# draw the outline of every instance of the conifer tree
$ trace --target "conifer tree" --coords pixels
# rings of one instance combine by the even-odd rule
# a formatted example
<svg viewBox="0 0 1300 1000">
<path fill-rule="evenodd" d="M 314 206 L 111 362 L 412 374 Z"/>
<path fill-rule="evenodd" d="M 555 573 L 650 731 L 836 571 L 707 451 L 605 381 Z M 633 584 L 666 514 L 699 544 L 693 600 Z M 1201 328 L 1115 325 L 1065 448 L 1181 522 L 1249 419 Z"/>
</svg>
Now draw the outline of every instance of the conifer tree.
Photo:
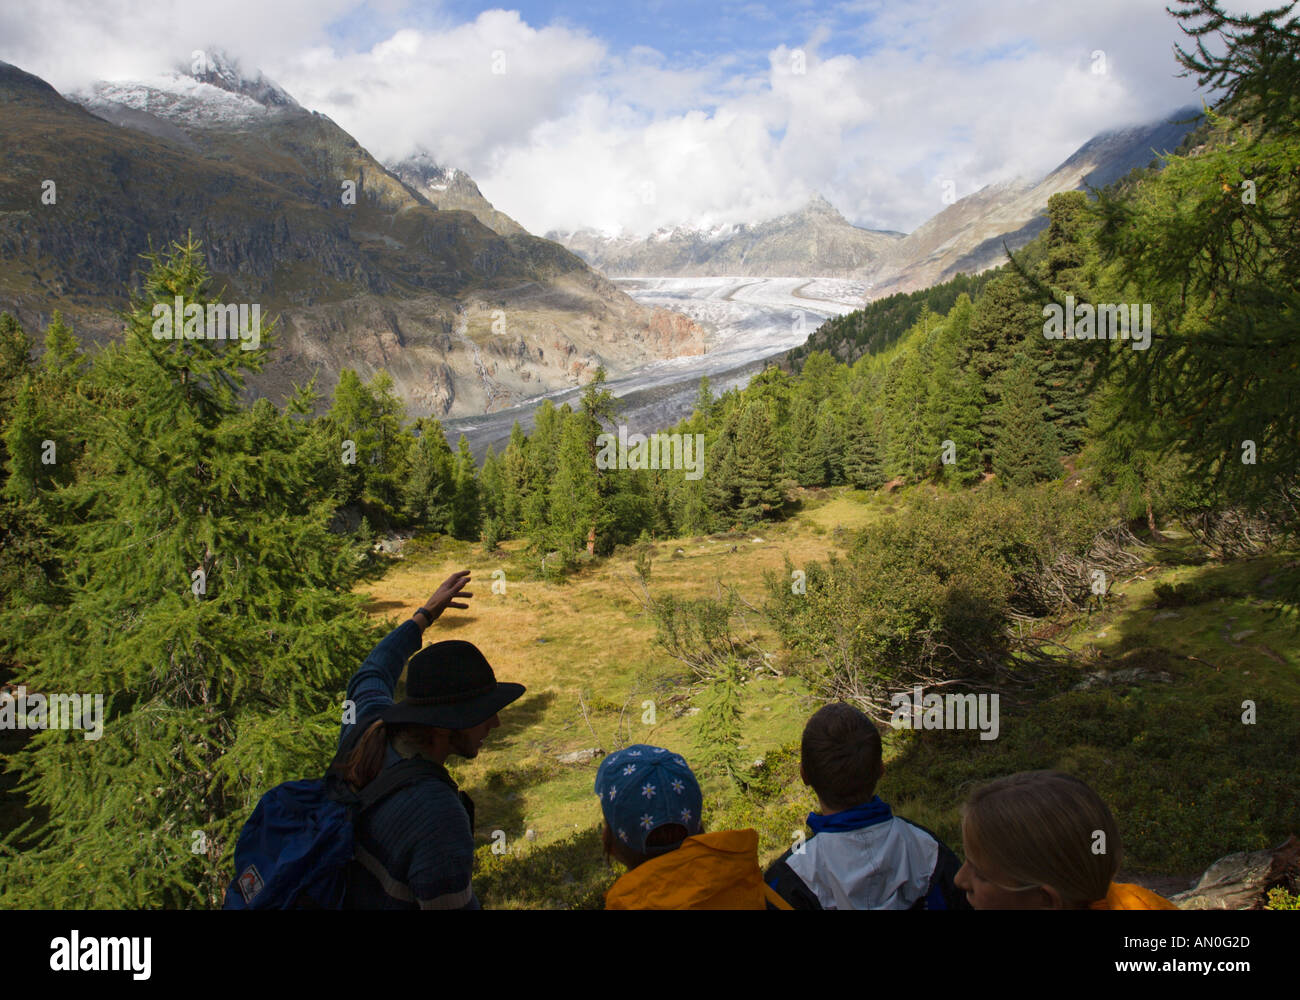
<svg viewBox="0 0 1300 1000">
<path fill-rule="evenodd" d="M 800 485 L 815 487 L 827 485 L 830 461 L 829 441 L 819 433 L 819 413 L 810 400 L 800 394 L 793 402 L 788 425 L 784 430 L 783 467 L 785 475 Z"/>
<path fill-rule="evenodd" d="M 395 393 L 392 376 L 381 370 L 365 385 L 350 368 L 341 372 L 326 420 L 340 453 L 346 452 L 350 458 L 340 476 L 340 505 L 359 505 L 365 514 L 382 523 L 392 520 L 402 506 L 402 489 L 408 478 L 407 460 L 412 441 L 401 425 L 404 406 Z"/>
<path fill-rule="evenodd" d="M 172 907 L 217 905 L 230 878 L 233 838 L 263 791 L 280 781 L 319 773 L 329 760 L 339 724 L 344 683 L 377 638 L 350 592 L 362 553 L 327 529 L 332 503 L 309 503 L 297 456 L 304 428 L 263 400 L 245 411 L 238 403 L 245 373 L 261 370 L 271 335 L 264 329 L 260 350 L 241 351 L 237 342 L 153 339 L 152 303 L 208 303 L 208 275 L 192 240 L 153 260 L 142 294 L 127 313 L 125 339 L 95 356 L 96 375 L 116 393 L 84 430 L 87 449 L 74 484 L 44 498 L 67 517 L 56 525 L 66 583 L 58 613 L 43 612 L 15 651 L 27 668 L 26 680 L 33 691 L 101 696 L 104 713 L 97 740 L 82 728 L 37 731 L 15 758 L 25 793 L 48 817 L 21 849 L 0 847 L 0 907 Z"/>
<path fill-rule="evenodd" d="M 476 464 L 466 436 L 461 434 L 454 465 L 454 478 L 451 527 L 453 536 L 461 539 L 473 540 L 478 538 L 481 526 L 480 491 Z"/>
<path fill-rule="evenodd" d="M 761 397 L 747 401 L 739 413 L 730 469 L 736 514 L 744 524 L 775 514 L 785 500 L 781 488 L 780 461 L 776 435 L 768 406 Z"/>
<path fill-rule="evenodd" d="M 693 414 L 706 422 L 711 418 L 715 400 L 713 395 L 710 381 L 707 375 L 701 376 L 693 410 Z"/>
<path fill-rule="evenodd" d="M 794 392 L 794 382 L 791 376 L 774 364 L 770 364 L 763 371 L 753 377 L 743 393 L 745 401 L 761 404 L 767 415 L 773 430 L 787 426 L 790 418 L 790 409 Z"/>
<path fill-rule="evenodd" d="M 1095 392 L 1090 412 L 1093 430 L 1090 442 L 1083 454 L 1083 461 L 1093 486 L 1101 496 L 1115 505 L 1122 518 L 1143 521 L 1154 538 L 1160 538 L 1159 520 L 1182 510 L 1188 505 L 1186 460 L 1170 442 L 1176 433 L 1168 423 L 1157 421 L 1134 422 L 1115 419 L 1123 411 L 1126 388 L 1121 380 L 1105 383 Z"/>
<path fill-rule="evenodd" d="M 886 481 L 875 435 L 868 412 L 864 406 L 851 404 L 845 422 L 845 440 L 842 460 L 844 475 L 847 483 L 857 489 L 870 490 L 877 489 Z"/>
<path fill-rule="evenodd" d="M 1067 191 L 1053 194 L 1047 202 L 1049 223 L 1046 235 L 1046 254 L 1043 266 L 1043 279 L 1061 290 L 1080 292 L 1083 285 L 1083 269 L 1089 255 L 1084 236 L 1089 227 L 1088 197 L 1084 191 Z"/>
<path fill-rule="evenodd" d="M 742 691 L 739 665 L 730 658 L 711 678 L 701 702 L 701 708 L 695 732 L 695 758 L 704 772 L 722 775 L 735 790 L 744 791 L 747 787 L 743 757 L 740 748 L 741 730 L 741 695 Z"/>
<path fill-rule="evenodd" d="M 1024 281 L 1016 273 L 1003 273 L 989 282 L 974 305 L 970 328 L 968 368 L 982 384 L 985 398 L 982 405 L 981 444 L 986 459 L 990 456 L 996 431 L 993 421 L 996 413 L 1003 373 L 1010 364 L 1016 352 L 1024 350 L 1027 341 L 1035 345 L 1044 339 L 1042 335 L 1043 323 L 1041 305 L 1031 302 Z"/>
<path fill-rule="evenodd" d="M 800 381 L 799 390 L 810 398 L 816 400 L 823 400 L 831 395 L 844 370 L 844 365 L 836 360 L 828 351 L 818 350 L 810 353 L 799 370 Z"/>
<path fill-rule="evenodd" d="M 919 347 L 913 347 L 897 357 L 890 367 L 891 380 L 885 403 L 887 472 L 893 476 L 901 475 L 912 481 L 927 473 L 931 462 L 938 460 L 938 442 L 926 441 L 927 384 L 924 364 Z"/>
<path fill-rule="evenodd" d="M 1098 352 L 1099 375 L 1119 377 L 1126 389 L 1114 422 L 1163 422 L 1173 431 L 1169 444 L 1187 459 L 1189 473 L 1206 493 L 1206 503 L 1262 509 L 1294 489 L 1300 474 L 1300 340 L 1295 334 L 1300 307 L 1300 263 L 1295 234 L 1300 231 L 1300 198 L 1296 197 L 1295 165 L 1300 159 L 1300 19 L 1288 5 L 1250 16 L 1230 14 L 1215 0 L 1179 0 L 1175 14 L 1190 40 L 1177 51 L 1183 69 L 1222 98 L 1207 115 L 1203 146 L 1194 156 L 1171 155 L 1161 172 L 1143 179 L 1139 192 L 1104 192 L 1099 199 L 1101 257 L 1117 287 L 1116 300 L 1150 303 L 1153 317 L 1150 347 L 1146 351 L 1116 350 Z M 1293 499 L 1283 502 L 1280 522 L 1295 524 Z"/>
<path fill-rule="evenodd" d="M 978 479 L 983 470 L 983 458 L 980 446 L 981 405 L 984 398 L 983 389 L 969 364 L 969 328 L 973 309 L 969 297 L 963 293 L 935 334 L 924 425 L 924 439 L 932 450 L 932 467 L 936 468 L 938 479 L 951 485 L 966 485 Z M 944 445 L 947 441 L 953 442 L 949 449 Z M 950 456 L 954 461 L 944 462 Z"/>
<path fill-rule="evenodd" d="M 690 419 L 680 422 L 673 431 L 684 434 L 701 435 L 698 440 L 702 451 L 699 457 L 702 473 L 699 478 L 690 479 L 681 471 L 659 471 L 653 480 L 665 495 L 668 516 L 665 530 L 675 533 L 704 533 L 713 529 L 714 519 L 709 502 L 710 484 L 716 477 L 719 458 L 717 430 L 709 427 L 697 409 Z"/>
<path fill-rule="evenodd" d="M 1021 486 L 1060 476 L 1061 470 L 1054 430 L 1046 418 L 1045 405 L 1034 379 L 1034 368 L 1027 354 L 1021 352 L 1016 355 L 1001 380 L 995 423 L 996 428 L 993 447 L 993 471 L 1004 486 Z"/>
<path fill-rule="evenodd" d="M 438 533 L 452 534 L 454 509 L 456 497 L 456 462 L 440 422 L 430 418 L 419 418 L 413 428 L 415 437 L 409 460 L 409 470 L 403 491 L 403 511 L 410 522 Z"/>
<path fill-rule="evenodd" d="M 17 386 L 8 409 L 7 424 L 3 432 L 4 448 L 7 455 L 5 489 L 6 495 L 19 500 L 35 500 L 42 487 L 48 487 L 50 483 L 47 466 L 42 464 L 43 441 L 47 440 L 48 428 L 41 418 L 36 378 L 27 374 Z"/>
<path fill-rule="evenodd" d="M 817 408 L 814 436 L 810 445 L 810 452 L 814 460 L 814 470 L 820 469 L 823 483 L 827 485 L 837 485 L 845 482 L 843 463 L 843 450 L 846 437 L 846 430 L 836 400 L 827 397 Z"/>
<path fill-rule="evenodd" d="M 15 650 L 22 645 L 23 634 L 51 613 L 50 606 L 58 602 L 61 559 L 53 538 L 48 508 L 39 494 L 50 487 L 54 478 L 39 460 L 52 425 L 48 413 L 42 416 L 41 381 L 45 373 L 36 369 L 31 357 L 32 342 L 15 318 L 0 313 L 0 666 L 19 660 Z M 61 414 L 65 426 L 78 420 L 71 406 Z M 71 462 L 60 468 L 61 482 L 70 471 Z M 66 445 L 62 455 L 70 457 Z"/>
<path fill-rule="evenodd" d="M 41 367 L 52 375 L 61 375 L 73 380 L 80 372 L 84 359 L 71 328 L 63 319 L 60 311 L 55 310 L 45 331 L 44 352 L 41 361 Z"/>
<path fill-rule="evenodd" d="M 1042 267 L 1043 277 L 1060 303 L 1068 293 L 1078 302 L 1096 302 L 1096 294 L 1088 279 L 1088 273 L 1095 265 L 1094 225 L 1085 192 L 1072 191 L 1055 194 L 1048 201 L 1049 226 L 1046 235 L 1046 253 Z M 1060 447 L 1067 454 L 1082 446 L 1087 418 L 1087 387 L 1093 362 L 1092 354 L 1086 345 L 1040 338 L 1033 351 L 1036 362 L 1036 378 L 1044 393 L 1048 408 L 1048 419 L 1054 425 Z"/>
<path fill-rule="evenodd" d="M 530 489 L 528 466 L 528 450 L 530 442 L 519 423 L 515 421 L 512 427 L 510 440 L 502 458 L 502 486 L 501 513 L 503 534 L 511 538 L 522 532 L 524 504 Z"/>
<path fill-rule="evenodd" d="M 716 436 L 712 441 L 712 448 L 704 479 L 706 504 L 710 512 L 720 521 L 730 525 L 737 505 L 736 454 L 740 413 L 738 408 L 732 407 L 724 413 Z"/>
<path fill-rule="evenodd" d="M 492 536 L 493 543 L 489 548 L 495 548 L 495 540 L 501 537 L 503 521 L 504 479 L 502 459 L 498 457 L 492 445 L 488 445 L 479 477 L 480 499 L 480 511 L 484 534 Z"/>
<path fill-rule="evenodd" d="M 17 379 L 33 370 L 32 358 L 33 342 L 18 321 L 10 313 L 0 313 L 0 394 L 1 402 Z"/>
<path fill-rule="evenodd" d="M 621 483 L 625 487 L 630 487 L 626 470 L 602 469 L 597 462 L 597 437 L 614 424 L 622 406 L 606 386 L 606 370 L 600 365 L 581 394 L 581 409 L 573 418 L 578 423 L 587 443 L 588 458 L 594 483 L 594 496 L 587 526 L 587 539 L 594 547 L 595 552 L 606 554 L 613 550 L 613 540 L 607 537 L 616 520 L 612 507 L 612 500 L 616 490 L 616 476 L 622 475 Z"/>
<path fill-rule="evenodd" d="M 579 414 L 566 414 L 562 428 L 557 467 L 550 491 L 548 536 L 555 548 L 567 559 L 586 546 L 590 530 L 602 519 L 601 500 L 598 489 L 595 463 L 590 451 L 591 437 L 587 421 Z"/>
<path fill-rule="evenodd" d="M 527 451 L 528 488 L 523 503 L 523 530 L 535 551 L 551 551 L 551 520 L 549 508 L 552 484 L 555 476 L 563 423 L 571 412 L 567 403 L 558 408 L 547 398 L 534 413 L 534 431 L 529 440 Z"/>
</svg>

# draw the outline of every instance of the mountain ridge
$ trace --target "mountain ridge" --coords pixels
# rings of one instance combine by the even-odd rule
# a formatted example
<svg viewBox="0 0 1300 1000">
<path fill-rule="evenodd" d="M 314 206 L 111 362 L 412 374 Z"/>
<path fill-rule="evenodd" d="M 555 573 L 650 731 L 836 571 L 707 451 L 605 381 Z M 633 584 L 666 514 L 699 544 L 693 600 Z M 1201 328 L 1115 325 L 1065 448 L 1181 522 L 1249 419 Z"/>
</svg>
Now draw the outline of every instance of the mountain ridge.
<svg viewBox="0 0 1300 1000">
<path fill-rule="evenodd" d="M 997 266 L 1007 260 L 1004 245 L 1014 251 L 1025 245 L 1047 226 L 1046 205 L 1051 195 L 1064 191 L 1103 187 L 1159 156 L 1151 150 L 1172 150 L 1195 125 L 1195 121 L 1178 123 L 1194 112 L 1199 120 L 1200 111 L 1186 106 L 1154 122 L 1107 130 L 1086 141 L 1058 166 L 1036 181 L 1019 178 L 987 186 L 949 205 L 909 234 L 872 270 L 862 275 L 870 281 L 872 298 L 934 286 L 960 273 L 973 274 Z"/>
<path fill-rule="evenodd" d="M 867 230 L 851 225 L 820 193 L 795 210 L 760 222 L 717 226 L 707 229 L 688 226 L 664 227 L 646 237 L 609 237 L 588 229 L 571 232 L 551 231 L 546 237 L 564 245 L 602 272 L 619 277 L 664 276 L 850 277 L 877 260 L 901 234 L 890 231 Z M 808 261 L 816 261 L 816 267 L 809 269 Z"/>
<path fill-rule="evenodd" d="M 565 249 L 525 233 L 498 235 L 464 210 L 440 210 L 392 174 L 327 117 L 276 98 L 275 84 L 253 80 L 266 105 L 241 92 L 246 77 L 225 78 L 228 90 L 179 73 L 158 80 L 91 87 L 74 103 L 32 73 L 0 64 L 0 134 L 9 148 L 21 150 L 0 182 L 0 306 L 35 330 L 60 308 L 86 343 L 102 343 L 120 334 L 118 312 L 142 277 L 141 253 L 193 233 L 228 301 L 260 301 L 263 315 L 280 313 L 282 342 L 266 372 L 249 380 L 253 391 L 279 399 L 314 375 L 327 393 L 343 367 L 390 372 L 414 416 L 474 414 L 584 381 L 601 364 L 614 374 L 650 360 L 703 352 L 703 331 L 687 320 L 639 305 Z M 55 203 L 41 203 L 42 180 L 56 179 Z M 343 181 L 355 184 L 354 204 L 345 203 Z"/>
</svg>

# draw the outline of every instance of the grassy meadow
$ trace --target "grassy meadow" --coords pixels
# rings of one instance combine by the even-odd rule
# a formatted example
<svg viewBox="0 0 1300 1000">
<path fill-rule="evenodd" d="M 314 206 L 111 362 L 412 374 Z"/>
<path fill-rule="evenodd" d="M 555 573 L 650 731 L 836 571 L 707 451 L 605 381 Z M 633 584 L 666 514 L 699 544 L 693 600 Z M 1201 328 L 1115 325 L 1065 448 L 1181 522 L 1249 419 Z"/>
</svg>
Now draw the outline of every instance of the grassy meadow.
<svg viewBox="0 0 1300 1000">
<path fill-rule="evenodd" d="M 1274 599 L 1300 571 L 1294 554 L 1216 563 L 1185 537 L 1169 533 L 1143 550 L 1143 569 L 1116 583 L 1100 609 L 1043 623 L 1068 665 L 1016 687 L 1001 689 L 999 738 L 981 741 L 978 732 L 884 730 L 886 771 L 878 790 L 895 811 L 934 830 L 960 854 L 959 808 L 971 785 L 1014 771 L 1052 767 L 1078 774 L 1097 788 L 1115 812 L 1125 841 L 1124 875 L 1171 894 L 1182 889 L 1214 860 L 1227 853 L 1272 847 L 1300 825 L 1294 766 L 1300 742 L 1300 645 L 1295 611 Z M 605 867 L 599 843 L 600 811 L 592 790 L 598 758 L 562 764 L 564 754 L 642 742 L 666 746 L 692 759 L 700 736 L 692 699 L 701 692 L 688 668 L 658 647 L 631 548 L 582 565 L 562 581 L 542 579 L 540 562 L 513 540 L 491 555 L 477 544 L 435 536 L 414 539 L 381 580 L 367 587 L 370 612 L 380 621 L 401 621 L 454 569 L 473 569 L 471 608 L 447 612 L 425 638 L 464 638 L 482 647 L 500 679 L 524 683 L 528 693 L 506 711 L 476 760 L 450 759 L 451 771 L 476 802 L 478 855 L 475 885 L 488 907 L 597 907 L 618 869 Z M 771 664 L 744 685 L 743 751 L 752 764 L 744 793 L 722 776 L 696 770 L 705 789 L 705 828 L 757 828 L 764 864 L 786 849 L 816 800 L 798 777 L 798 743 L 804 721 L 819 705 L 758 610 L 748 615 L 749 635 Z M 821 560 L 850 545 L 855 529 L 894 514 L 900 496 L 834 489 L 804 492 L 799 512 L 788 521 L 743 534 L 657 540 L 647 585 L 651 596 L 707 597 L 731 585 L 757 610 L 765 600 L 764 573 Z M 1243 722 L 1246 701 L 1254 704 L 1255 722 Z"/>
</svg>

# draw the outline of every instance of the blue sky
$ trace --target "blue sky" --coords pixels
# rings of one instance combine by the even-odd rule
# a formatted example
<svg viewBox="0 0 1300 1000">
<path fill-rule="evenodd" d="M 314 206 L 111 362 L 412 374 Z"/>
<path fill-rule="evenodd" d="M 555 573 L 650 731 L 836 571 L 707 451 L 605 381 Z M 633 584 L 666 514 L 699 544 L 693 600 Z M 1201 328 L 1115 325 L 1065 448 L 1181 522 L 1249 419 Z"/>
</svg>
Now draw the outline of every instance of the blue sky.
<svg viewBox="0 0 1300 1000">
<path fill-rule="evenodd" d="M 860 5 L 813 3 L 700 2 L 696 0 L 656 0 L 652 2 L 531 2 L 496 5 L 450 0 L 444 3 L 412 3 L 381 10 L 367 3 L 351 10 L 325 27 L 329 38 L 340 50 L 361 51 L 383 40 L 399 25 L 436 31 L 473 21 L 485 11 L 499 9 L 517 12 L 523 21 L 534 26 L 551 25 L 589 34 L 617 53 L 649 48 L 680 69 L 721 64 L 737 72 L 757 72 L 767 65 L 770 50 L 782 45 L 796 48 L 821 29 L 825 36 L 821 49 L 827 56 L 848 52 L 864 55 L 883 42 L 870 36 L 871 14 Z"/>
<path fill-rule="evenodd" d="M 137 79 L 164 72 L 195 48 L 216 46 L 282 84 L 303 106 L 326 113 L 385 162 L 422 150 L 471 174 L 489 199 L 534 232 L 583 228 L 642 235 L 662 226 L 752 222 L 794 209 L 819 193 L 857 225 L 908 232 L 942 209 L 943 184 L 952 181 L 958 197 L 1013 177 L 1039 178 L 1101 130 L 1157 120 L 1200 98 L 1193 80 L 1179 78 L 1171 46 L 1183 37 L 1161 0 L 1090 0 L 1086 6 L 1055 0 L 846 0 L 836 3 L 687 2 L 603 3 L 531 0 L 495 7 L 455 0 L 224 0 L 216 5 L 198 0 L 8 0 L 0 9 L 0 55 L 68 92 L 97 79 Z M 1229 0 L 1235 10 L 1258 11 L 1260 0 Z"/>
<path fill-rule="evenodd" d="M 699 2 L 695 0 L 660 0 L 648 3 L 597 3 L 535 2 L 509 5 L 531 24 L 565 24 L 588 31 L 618 50 L 647 45 L 668 57 L 692 63 L 721 56 L 738 56 L 740 61 L 756 64 L 766 60 L 766 51 L 781 44 L 798 44 L 819 25 L 837 26 L 845 16 L 834 5 L 807 3 L 773 3 Z M 471 20 L 487 6 L 466 2 L 447 3 L 446 9 L 464 20 Z"/>
<path fill-rule="evenodd" d="M 862 57 L 886 47 L 905 52 L 913 43 L 896 33 L 891 39 L 873 29 L 877 11 L 889 4 L 868 2 L 822 3 L 807 1 L 772 3 L 696 0 L 653 0 L 649 2 L 566 2 L 559 0 L 492 5 L 460 0 L 439 3 L 411 3 L 380 10 L 370 4 L 359 5 L 325 27 L 330 40 L 342 50 L 359 51 L 383 40 L 398 25 L 436 30 L 475 20 L 483 12 L 495 9 L 515 11 L 531 26 L 556 25 L 592 35 L 617 53 L 649 48 L 681 68 L 723 64 L 736 71 L 757 72 L 767 65 L 769 51 L 783 45 L 794 49 L 816 35 L 823 58 L 846 54 Z M 1033 39 L 1018 36 L 992 49 L 968 48 L 955 52 L 953 57 L 973 65 L 1033 49 Z"/>
</svg>

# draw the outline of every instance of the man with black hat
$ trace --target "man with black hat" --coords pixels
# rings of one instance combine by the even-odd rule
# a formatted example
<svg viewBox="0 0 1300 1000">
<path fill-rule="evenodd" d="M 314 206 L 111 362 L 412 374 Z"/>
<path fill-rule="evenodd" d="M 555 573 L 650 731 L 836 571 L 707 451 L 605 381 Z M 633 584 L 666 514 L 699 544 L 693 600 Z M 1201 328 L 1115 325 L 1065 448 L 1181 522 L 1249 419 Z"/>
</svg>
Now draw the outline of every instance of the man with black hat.
<svg viewBox="0 0 1300 1000">
<path fill-rule="evenodd" d="M 357 791 L 402 759 L 421 758 L 429 775 L 397 789 L 365 812 L 355 826 L 355 859 L 350 867 L 345 909 L 479 909 L 471 884 L 473 857 L 473 803 L 444 769 L 444 761 L 452 754 L 473 759 L 490 731 L 499 726 L 498 711 L 525 693 L 523 685 L 498 682 L 484 655 L 473 644 L 460 640 L 444 641 L 420 648 L 422 632 L 448 607 L 464 609 L 470 573 L 466 570 L 451 575 L 422 607 L 380 642 L 348 684 L 347 707 L 335 769 Z M 405 665 L 407 676 L 406 699 L 395 703 L 392 694 Z"/>
</svg>

